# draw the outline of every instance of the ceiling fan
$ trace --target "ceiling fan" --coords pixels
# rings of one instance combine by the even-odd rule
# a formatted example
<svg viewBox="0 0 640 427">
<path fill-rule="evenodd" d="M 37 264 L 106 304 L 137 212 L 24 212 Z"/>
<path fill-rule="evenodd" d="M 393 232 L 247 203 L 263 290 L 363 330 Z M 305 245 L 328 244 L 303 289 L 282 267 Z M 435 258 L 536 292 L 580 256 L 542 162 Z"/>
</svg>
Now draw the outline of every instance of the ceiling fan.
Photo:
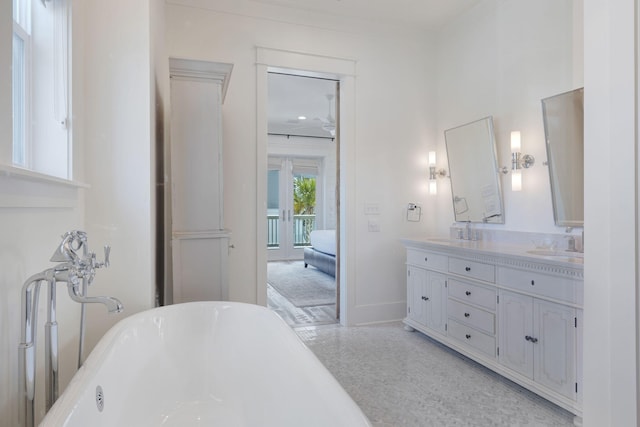
<svg viewBox="0 0 640 427">
<path fill-rule="evenodd" d="M 328 133 L 332 139 L 335 138 L 336 128 L 336 122 L 331 113 L 332 109 L 332 105 L 335 95 L 333 94 L 326 94 L 325 96 L 329 103 L 329 111 L 326 117 L 316 117 L 312 120 L 307 122 L 306 117 L 299 117 L 296 119 L 292 119 L 286 120 L 288 132 L 296 132 L 294 131 L 302 132 L 303 135 L 309 133 L 316 136 L 321 136 L 322 132 Z"/>
<path fill-rule="evenodd" d="M 336 125 L 335 119 L 331 113 L 334 96 L 333 94 L 325 94 L 326 97 L 329 103 L 329 110 L 328 114 L 326 118 L 316 118 L 313 120 L 318 120 L 322 122 L 321 128 L 325 131 L 330 133 L 332 137 L 335 137 Z"/>
</svg>

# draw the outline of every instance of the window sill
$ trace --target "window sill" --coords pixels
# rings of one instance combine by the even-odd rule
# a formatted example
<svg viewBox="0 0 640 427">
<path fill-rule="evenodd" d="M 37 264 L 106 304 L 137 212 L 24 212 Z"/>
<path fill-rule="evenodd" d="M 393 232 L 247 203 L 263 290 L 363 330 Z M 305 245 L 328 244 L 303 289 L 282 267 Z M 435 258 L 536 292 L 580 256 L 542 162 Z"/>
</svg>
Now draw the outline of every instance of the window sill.
<svg viewBox="0 0 640 427">
<path fill-rule="evenodd" d="M 78 190 L 90 188 L 88 184 L 56 177 L 13 166 L 0 163 L 0 208 L 75 208 L 78 204 Z"/>
<path fill-rule="evenodd" d="M 18 167 L 12 165 L 0 164 L 0 176 L 15 177 L 19 179 L 44 183 L 48 183 L 77 188 L 89 188 L 89 185 L 78 181 L 75 181 L 57 177 Z"/>
</svg>

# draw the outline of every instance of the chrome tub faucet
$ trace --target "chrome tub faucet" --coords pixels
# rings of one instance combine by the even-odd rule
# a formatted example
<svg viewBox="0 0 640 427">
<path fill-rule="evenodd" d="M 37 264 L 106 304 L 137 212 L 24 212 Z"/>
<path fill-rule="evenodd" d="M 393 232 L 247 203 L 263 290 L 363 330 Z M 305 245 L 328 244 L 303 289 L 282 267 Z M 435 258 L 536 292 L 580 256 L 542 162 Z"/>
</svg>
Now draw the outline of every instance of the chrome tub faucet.
<svg viewBox="0 0 640 427">
<path fill-rule="evenodd" d="M 121 312 L 124 308 L 117 298 L 103 296 L 91 297 L 87 295 L 88 287 L 94 279 L 96 269 L 109 266 L 110 247 L 105 246 L 105 262 L 97 262 L 95 253 L 89 251 L 86 232 L 74 230 L 63 234 L 61 242 L 49 261 L 60 263 L 55 266 L 29 277 L 22 287 L 21 308 L 21 342 L 19 346 L 19 371 L 20 427 L 35 427 L 36 341 L 38 304 L 40 289 L 43 282 L 48 283 L 47 308 L 47 321 L 45 325 L 45 392 L 46 402 L 45 407 L 48 412 L 58 396 L 58 336 L 56 314 L 56 283 L 65 282 L 71 299 L 82 304 L 78 360 L 78 368 L 82 363 L 85 323 L 85 303 L 100 303 L 106 306 L 108 311 L 112 313 Z"/>
</svg>

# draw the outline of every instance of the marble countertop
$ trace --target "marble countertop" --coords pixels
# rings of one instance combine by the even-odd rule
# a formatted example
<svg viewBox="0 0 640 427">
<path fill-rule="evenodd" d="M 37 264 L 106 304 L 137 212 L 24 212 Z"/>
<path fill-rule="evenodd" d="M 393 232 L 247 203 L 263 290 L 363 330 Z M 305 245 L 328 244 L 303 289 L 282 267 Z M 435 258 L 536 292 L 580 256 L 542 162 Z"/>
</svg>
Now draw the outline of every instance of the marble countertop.
<svg viewBox="0 0 640 427">
<path fill-rule="evenodd" d="M 421 249 L 444 250 L 447 252 L 469 252 L 493 256 L 505 256 L 543 263 L 578 269 L 583 269 L 584 260 L 583 253 L 577 252 L 569 252 L 562 249 L 551 250 L 551 249 L 538 248 L 532 243 L 527 245 L 511 242 L 494 241 L 486 240 L 472 241 L 439 237 L 418 236 L 400 239 L 405 246 Z"/>
</svg>

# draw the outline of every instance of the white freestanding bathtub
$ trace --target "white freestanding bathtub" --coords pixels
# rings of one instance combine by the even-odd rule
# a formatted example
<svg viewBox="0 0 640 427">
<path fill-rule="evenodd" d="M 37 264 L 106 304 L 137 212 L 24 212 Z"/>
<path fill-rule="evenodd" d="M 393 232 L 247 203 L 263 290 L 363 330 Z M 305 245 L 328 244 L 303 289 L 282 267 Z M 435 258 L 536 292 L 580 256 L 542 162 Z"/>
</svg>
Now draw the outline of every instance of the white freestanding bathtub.
<svg viewBox="0 0 640 427">
<path fill-rule="evenodd" d="M 131 316 L 116 324 L 100 341 L 43 421 L 41 426 L 93 426 L 226 426 L 371 426 L 365 415 L 329 372 L 279 317 L 264 307 L 249 304 L 220 302 L 196 302 L 157 308 Z"/>
</svg>

